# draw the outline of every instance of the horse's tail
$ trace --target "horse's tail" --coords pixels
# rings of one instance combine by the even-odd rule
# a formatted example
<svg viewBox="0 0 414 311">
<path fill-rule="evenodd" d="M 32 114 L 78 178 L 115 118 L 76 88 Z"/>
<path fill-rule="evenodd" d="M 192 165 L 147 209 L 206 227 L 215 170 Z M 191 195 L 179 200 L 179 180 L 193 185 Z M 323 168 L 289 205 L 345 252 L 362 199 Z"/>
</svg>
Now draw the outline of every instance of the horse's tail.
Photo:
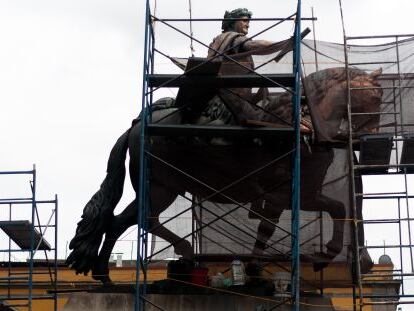
<svg viewBox="0 0 414 311">
<path fill-rule="evenodd" d="M 86 275 L 92 268 L 93 263 L 97 258 L 100 245 L 108 224 L 113 215 L 113 211 L 122 196 L 126 171 L 125 168 L 125 162 L 128 146 L 128 141 L 130 130 L 129 128 L 117 141 L 111 151 L 107 166 L 107 174 L 98 191 L 92 197 L 84 208 L 81 221 L 78 223 L 75 236 L 71 241 L 69 247 L 72 251 L 66 261 L 68 265 L 78 273 L 83 273 Z"/>
</svg>

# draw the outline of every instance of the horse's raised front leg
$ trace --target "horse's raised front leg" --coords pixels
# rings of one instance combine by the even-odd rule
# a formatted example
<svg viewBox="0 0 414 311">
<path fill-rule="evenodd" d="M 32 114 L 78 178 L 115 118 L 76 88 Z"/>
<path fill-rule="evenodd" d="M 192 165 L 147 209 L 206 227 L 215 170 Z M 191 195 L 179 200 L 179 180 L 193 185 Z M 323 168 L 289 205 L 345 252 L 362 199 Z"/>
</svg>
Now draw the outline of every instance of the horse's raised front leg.
<svg viewBox="0 0 414 311">
<path fill-rule="evenodd" d="M 356 198 L 356 214 L 358 222 L 358 246 L 364 246 L 365 240 L 363 220 L 362 208 L 363 204 L 363 199 L 361 195 Z M 360 251 L 360 259 L 361 273 L 367 273 L 371 270 L 373 266 L 373 262 L 368 252 L 367 248 L 363 247 Z M 357 193 L 363 193 L 363 187 L 362 180 L 361 176 L 356 176 L 355 181 L 355 189 Z"/>
<path fill-rule="evenodd" d="M 318 192 L 315 197 L 310 199 L 311 203 L 307 201 L 303 202 L 303 210 L 317 210 L 328 213 L 332 219 L 333 223 L 333 234 L 331 240 L 325 244 L 327 250 L 327 254 L 330 258 L 334 258 L 336 256 L 341 252 L 343 248 L 344 234 L 346 211 L 344 204 L 341 202 L 328 197 Z"/>
<path fill-rule="evenodd" d="M 279 205 L 279 207 L 273 204 L 266 200 L 260 200 L 252 203 L 251 211 L 259 214 L 272 222 L 267 221 L 262 219 L 259 224 L 257 234 L 256 241 L 253 250 L 253 255 L 263 255 L 264 251 L 268 248 L 268 242 L 274 233 L 276 228 L 275 224 L 279 222 L 280 215 L 282 214 L 283 210 Z M 249 218 L 258 219 L 257 215 L 249 215 Z"/>
<path fill-rule="evenodd" d="M 110 284 L 111 280 L 109 276 L 109 270 L 108 265 L 109 259 L 115 244 L 118 239 L 128 228 L 137 223 L 137 207 L 136 205 L 138 201 L 134 200 L 127 206 L 121 214 L 114 216 L 107 231 L 105 235 L 105 239 L 101 249 L 97 260 L 94 264 L 92 270 L 92 277 L 96 280 L 102 281 L 105 284 Z"/>
</svg>

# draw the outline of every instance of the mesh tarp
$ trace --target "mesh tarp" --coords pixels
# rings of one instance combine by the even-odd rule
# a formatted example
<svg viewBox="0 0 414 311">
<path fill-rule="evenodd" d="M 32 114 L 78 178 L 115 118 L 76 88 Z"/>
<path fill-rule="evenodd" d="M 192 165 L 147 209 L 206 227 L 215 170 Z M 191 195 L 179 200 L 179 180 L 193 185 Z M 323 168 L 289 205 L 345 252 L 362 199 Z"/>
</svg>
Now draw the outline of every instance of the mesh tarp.
<svg viewBox="0 0 414 311">
<path fill-rule="evenodd" d="M 383 87 L 383 103 L 381 112 L 386 113 L 381 115 L 380 124 L 380 132 L 395 132 L 397 127 L 397 132 L 413 132 L 414 108 L 412 104 L 414 96 L 414 39 L 407 39 L 383 44 L 371 45 L 348 45 L 348 63 L 351 68 L 357 68 L 369 72 L 382 68 L 382 76 L 380 77 L 381 87 Z M 302 40 L 302 54 L 303 72 L 305 76 L 310 74 L 318 70 L 335 67 L 345 67 L 344 54 L 344 46 L 340 44 L 322 41 Z M 270 63 L 258 69 L 258 72 L 265 73 L 286 73 L 292 71 L 291 54 L 287 54 L 279 64 Z M 259 65 L 268 62 L 274 55 L 256 56 L 255 54 L 254 59 L 255 64 Z M 401 108 L 403 113 L 399 114 Z"/>
<path fill-rule="evenodd" d="M 283 154 L 266 146 L 244 145 L 242 149 L 231 146 L 190 146 L 186 144 L 166 142 L 167 147 L 174 156 L 166 159 L 175 167 L 197 179 L 190 182 L 178 172 L 170 172 L 168 179 L 176 182 L 172 185 L 167 182 L 162 186 L 172 190 L 181 184 L 188 192 L 185 196 L 190 199 L 193 192 L 194 215 L 190 210 L 170 222 L 165 226 L 179 236 L 194 244 L 195 252 L 202 255 L 252 255 L 267 259 L 272 258 L 284 261 L 289 261 L 291 240 L 290 233 L 291 220 L 290 216 L 291 192 L 290 157 L 275 161 Z M 347 262 L 352 241 L 351 212 L 349 201 L 348 154 L 346 149 L 328 149 L 324 147 L 312 148 L 311 154 L 305 146 L 302 150 L 302 210 L 300 222 L 300 238 L 303 260 L 307 262 Z M 191 207 L 191 202 L 179 197 L 169 208 L 160 215 L 160 220 L 165 221 Z M 169 243 L 153 235 L 152 254 L 166 247 Z M 177 257 L 172 247 L 157 253 L 154 258 L 161 259 Z M 236 180 L 243 180 L 215 196 L 214 191 L 222 189 Z M 161 164 L 154 161 L 152 171 L 153 175 L 163 169 Z M 163 152 L 158 152 L 155 147 L 152 151 L 158 157 L 166 156 Z M 270 232 L 269 236 L 261 236 L 260 232 L 267 234 L 275 222 L 274 232 Z M 176 157 L 172 149 L 180 150 L 180 157 Z M 189 235 L 193 229 L 195 235 Z"/>
<path fill-rule="evenodd" d="M 348 151 L 344 146 L 327 150 L 313 147 L 309 149 L 304 143 L 302 154 L 302 209 L 300 223 L 301 253 L 304 259 L 313 262 L 333 261 L 350 263 L 352 243 L 352 214 L 349 199 L 349 176 Z M 201 207 L 195 207 L 194 220 L 191 212 L 170 222 L 171 229 L 178 235 L 184 237 L 193 228 L 199 228 L 193 238 L 187 237 L 188 241 L 196 240 L 195 251 L 202 254 L 253 254 L 259 226 L 265 222 L 252 213 L 252 210 L 278 224 L 264 247 L 263 255 L 287 259 L 290 254 L 290 181 L 264 196 L 259 201 L 252 195 L 250 200 L 240 200 L 236 190 L 228 195 L 241 205 L 219 202 L 220 200 L 207 200 L 200 193 L 192 193 L 194 202 L 202 202 Z M 382 67 L 382 74 L 379 78 L 383 93 L 379 122 L 379 132 L 411 132 L 414 121 L 413 94 L 414 39 L 371 46 L 348 45 L 348 58 L 350 67 L 360 69 L 369 73 Z M 196 148 L 186 150 L 185 160 L 179 161 L 172 164 L 206 182 L 210 180 L 203 173 L 214 171 L 223 184 L 229 183 L 260 167 L 280 155 L 280 152 L 266 151 L 266 158 L 255 157 L 253 162 L 243 162 L 245 149 L 241 149 L 225 160 L 229 165 L 225 168 L 208 152 L 204 154 Z M 302 47 L 303 74 L 307 76 L 316 71 L 333 67 L 344 67 L 344 45 L 328 42 L 303 40 Z M 275 185 L 289 175 L 290 165 L 289 161 L 280 161 L 263 172 L 255 175 L 250 184 L 259 184 L 261 189 Z M 290 73 L 292 69 L 292 54 L 288 53 L 279 63 L 269 62 L 276 55 L 253 56 L 255 66 L 267 63 L 259 69 L 259 73 Z M 168 217 L 175 215 L 191 203 L 179 197 L 162 216 Z M 154 236 L 152 249 L 154 253 L 165 246 L 166 242 Z M 174 256 L 172 248 L 155 256 L 161 259 Z M 249 152 L 263 155 L 263 151 L 256 146 L 249 146 L 258 150 Z M 188 168 L 188 162 L 199 162 L 199 167 Z M 229 146 L 216 147 L 216 152 L 223 152 Z M 273 88 L 272 92 L 281 92 L 279 88 Z M 244 190 L 242 186 L 238 191 L 242 195 Z M 363 234 L 359 240 L 363 245 Z M 360 209 L 363 202 L 358 202 Z M 271 204 L 279 206 L 270 208 Z M 270 171 L 273 177 L 269 178 Z"/>
</svg>

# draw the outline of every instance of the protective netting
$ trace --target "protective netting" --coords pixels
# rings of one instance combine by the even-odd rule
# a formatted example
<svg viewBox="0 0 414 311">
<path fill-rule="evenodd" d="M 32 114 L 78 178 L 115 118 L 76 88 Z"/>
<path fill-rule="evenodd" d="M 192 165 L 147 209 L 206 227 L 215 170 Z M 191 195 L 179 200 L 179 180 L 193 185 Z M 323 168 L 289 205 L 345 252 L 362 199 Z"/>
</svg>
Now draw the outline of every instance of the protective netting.
<svg viewBox="0 0 414 311">
<path fill-rule="evenodd" d="M 336 241 L 338 248 L 352 244 L 349 238 L 349 228 L 345 220 L 350 218 L 347 193 L 348 185 L 347 179 L 346 150 L 336 149 L 331 153 L 324 150 L 314 151 L 312 155 L 304 151 L 302 166 L 304 178 L 302 184 L 305 193 L 302 196 L 302 213 L 300 222 L 301 232 L 300 241 L 302 245 L 301 250 L 303 254 L 313 255 L 327 252 L 326 245 L 332 238 L 334 227 L 333 219 L 338 219 L 337 230 L 346 237 L 344 241 Z M 225 216 L 202 230 L 202 253 L 237 254 L 252 254 L 257 239 L 264 244 L 264 255 L 275 256 L 286 259 L 290 253 L 291 245 L 290 226 L 291 222 L 289 206 L 290 202 L 290 186 L 288 182 L 265 196 L 268 200 L 252 203 L 260 206 L 254 206 L 250 203 L 246 204 L 247 210 L 240 208 L 230 214 Z M 198 217 L 205 221 L 214 219 L 213 213 L 219 215 L 225 215 L 228 211 L 238 206 L 227 204 L 218 204 L 214 202 L 202 203 L 203 209 L 197 211 Z M 268 241 L 258 234 L 260 224 L 264 225 L 264 231 L 273 225 L 252 212 L 252 210 L 278 224 Z M 285 165 L 277 164 L 269 169 L 275 171 L 288 170 L 287 163 Z M 275 180 L 280 181 L 283 177 L 286 178 L 285 171 L 275 175 Z M 326 180 L 320 192 L 318 178 Z M 346 260 L 346 250 L 337 259 L 342 261 Z M 332 204 L 339 206 L 338 210 L 328 211 Z M 304 259 L 319 260 L 323 258 L 312 257 Z M 316 197 L 311 194 L 315 191 L 319 192 Z M 314 170 L 315 165 L 319 167 L 320 171 Z M 264 178 L 263 174 L 258 175 L 258 179 Z M 319 207 L 321 211 L 310 211 Z M 321 227 L 324 234 L 319 235 Z M 272 189 L 269 184 L 267 189 Z M 274 207 L 275 202 L 279 207 Z"/>
<path fill-rule="evenodd" d="M 206 199 L 206 192 L 189 193 L 185 196 L 193 198 L 193 204 L 202 203 L 194 208 L 194 213 L 189 212 L 171 221 L 168 225 L 177 235 L 183 237 L 195 229 L 193 236 L 188 236 L 187 240 L 193 243 L 197 254 L 260 254 L 286 260 L 290 255 L 290 178 L 290 161 L 285 159 L 267 167 L 264 171 L 251 177 L 249 183 L 250 187 L 258 186 L 258 190 L 248 190 L 243 186 L 234 186 L 235 190 L 227 194 L 234 202 L 223 202 L 223 199 Z M 344 145 L 339 148 L 329 148 L 304 145 L 302 149 L 302 209 L 300 221 L 300 240 L 303 259 L 312 262 L 350 262 L 352 247 L 352 213 L 349 198 L 349 175 L 348 152 Z M 382 75 L 377 78 L 383 91 L 378 131 L 397 133 L 413 131 L 414 122 L 414 108 L 412 104 L 414 93 L 414 39 L 377 45 L 348 45 L 348 61 L 351 68 L 357 68 L 370 73 L 382 67 Z M 208 184 L 212 179 L 203 175 L 213 172 L 221 182 L 213 183 L 217 190 L 239 178 L 261 167 L 281 155 L 279 151 L 263 151 L 259 145 L 244 146 L 229 154 L 225 142 L 223 146 L 214 146 L 211 151 L 204 143 L 202 151 L 195 146 L 185 149 L 185 159 L 171 163 Z M 307 76 L 316 71 L 334 67 L 345 67 L 343 45 L 329 42 L 303 40 L 302 47 L 303 74 Z M 265 65 L 257 69 L 261 73 L 292 73 L 292 54 L 288 53 L 279 63 L 269 62 L 275 55 L 253 56 L 255 66 Z M 182 210 L 191 206 L 191 202 L 179 197 L 161 216 L 161 221 L 178 214 Z M 152 253 L 165 247 L 167 242 L 153 235 Z M 172 247 L 154 256 L 161 259 L 175 256 Z M 363 249 L 362 264 L 368 267 L 369 257 Z M 360 227 L 360 244 L 364 242 L 362 226 Z M 266 190 L 284 181 L 276 190 Z M 255 155 L 248 162 L 245 154 Z M 357 190 L 361 191 L 362 186 L 357 179 Z M 281 88 L 273 88 L 272 92 L 281 92 Z M 362 202 L 358 201 L 358 207 L 361 214 Z M 270 219 L 271 223 L 260 217 Z"/>
<path fill-rule="evenodd" d="M 414 38 L 403 40 L 388 43 L 373 45 L 352 45 L 348 44 L 347 48 L 348 62 L 350 68 L 357 68 L 369 73 L 380 68 L 382 69 L 382 74 L 379 79 L 383 92 L 383 103 L 381 109 L 380 125 L 379 132 L 390 132 L 399 134 L 413 131 L 414 119 L 414 107 L 412 104 L 414 97 Z M 335 67 L 345 67 L 344 45 L 340 44 L 322 41 L 302 40 L 302 62 L 303 74 L 306 76 L 318 70 Z M 257 70 L 261 73 L 286 73 L 292 71 L 291 53 L 287 55 L 278 63 L 271 62 Z M 253 56 L 256 66 L 269 62 L 275 55 L 258 56 Z"/>
<path fill-rule="evenodd" d="M 271 257 L 286 261 L 289 257 L 291 241 L 290 230 L 291 221 L 290 214 L 291 194 L 290 157 L 286 156 L 283 160 L 276 160 L 281 156 L 280 152 L 264 147 L 246 145 L 238 150 L 232 146 L 196 147 L 189 148 L 179 144 L 177 149 L 185 149 L 180 159 L 172 158 L 168 159 L 176 168 L 189 174 L 195 178 L 193 187 L 186 183 L 184 178 L 174 171 L 169 177 L 177 182 L 173 185 L 164 185 L 168 189 L 174 189 L 178 183 L 194 194 L 193 198 L 189 193 L 185 194 L 186 199 L 180 197 L 165 211 L 160 215 L 160 220 L 165 221 L 174 217 L 194 205 L 193 214 L 190 210 L 169 222 L 164 226 L 193 244 L 196 253 L 206 255 L 259 255 L 265 258 Z M 351 232 L 351 214 L 349 202 L 347 149 L 331 149 L 314 147 L 311 154 L 305 147 L 302 151 L 302 210 L 300 222 L 300 237 L 303 260 L 309 262 L 329 262 L 333 260 L 346 263 L 352 243 Z M 177 257 L 172 247 L 164 249 L 169 243 L 153 235 L 152 254 L 157 253 L 155 258 L 161 259 Z M 241 182 L 224 191 L 214 195 L 215 191 L 222 189 L 234 181 L 242 179 Z M 163 164 L 155 163 L 154 174 Z M 170 149 L 175 147 L 170 143 L 166 143 Z M 163 155 L 152 150 L 158 157 Z M 213 177 L 214 172 L 219 177 Z"/>
</svg>

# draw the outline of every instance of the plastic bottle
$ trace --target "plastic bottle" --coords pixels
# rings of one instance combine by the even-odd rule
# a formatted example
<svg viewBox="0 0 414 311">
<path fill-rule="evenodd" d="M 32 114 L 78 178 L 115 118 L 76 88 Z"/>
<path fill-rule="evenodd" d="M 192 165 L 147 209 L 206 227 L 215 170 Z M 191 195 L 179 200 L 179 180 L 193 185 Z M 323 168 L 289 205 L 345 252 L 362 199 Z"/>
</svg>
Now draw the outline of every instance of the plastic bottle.
<svg viewBox="0 0 414 311">
<path fill-rule="evenodd" d="M 244 265 L 240 260 L 233 260 L 233 261 L 231 264 L 231 268 L 233 281 L 233 285 L 239 286 L 244 285 L 245 285 L 246 279 Z"/>
</svg>

